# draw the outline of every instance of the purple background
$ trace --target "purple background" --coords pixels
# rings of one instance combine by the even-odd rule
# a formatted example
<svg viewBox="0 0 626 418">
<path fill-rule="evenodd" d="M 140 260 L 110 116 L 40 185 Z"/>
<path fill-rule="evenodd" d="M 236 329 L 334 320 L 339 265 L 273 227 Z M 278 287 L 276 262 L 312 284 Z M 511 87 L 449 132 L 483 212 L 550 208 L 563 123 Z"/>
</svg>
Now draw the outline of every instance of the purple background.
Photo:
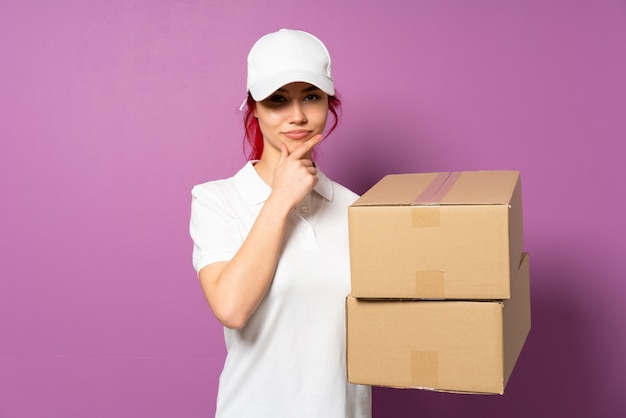
<svg viewBox="0 0 626 418">
<path fill-rule="evenodd" d="M 455 395 L 412 390 L 374 389 L 374 417 L 616 417 L 625 412 L 626 362 L 624 240 L 626 125 L 626 1 L 577 1 L 335 1 L 190 1 L 124 0 L 70 1 L 0 0 L 0 418 L 85 417 L 207 417 L 213 414 L 217 381 L 224 354 L 221 328 L 209 312 L 191 266 L 191 242 L 187 231 L 191 185 L 233 174 L 243 163 L 239 106 L 245 89 L 245 54 L 258 36 L 285 26 L 312 31 L 324 40 L 333 54 L 336 84 L 345 101 L 343 124 L 321 147 L 320 165 L 332 178 L 361 193 L 387 173 L 492 169 L 522 170 L 526 248 L 531 254 L 533 327 L 504 396 Z"/>
</svg>

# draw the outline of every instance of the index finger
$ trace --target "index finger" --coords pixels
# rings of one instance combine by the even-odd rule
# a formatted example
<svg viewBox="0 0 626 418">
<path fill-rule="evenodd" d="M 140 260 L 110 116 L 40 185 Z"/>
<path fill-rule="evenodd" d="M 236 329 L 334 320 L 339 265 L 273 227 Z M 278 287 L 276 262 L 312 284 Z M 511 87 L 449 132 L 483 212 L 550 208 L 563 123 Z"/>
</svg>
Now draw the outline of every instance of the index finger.
<svg viewBox="0 0 626 418">
<path fill-rule="evenodd" d="M 299 159 L 306 155 L 310 151 L 323 139 L 322 135 L 317 135 L 299 145 L 289 156 L 294 158 Z"/>
</svg>

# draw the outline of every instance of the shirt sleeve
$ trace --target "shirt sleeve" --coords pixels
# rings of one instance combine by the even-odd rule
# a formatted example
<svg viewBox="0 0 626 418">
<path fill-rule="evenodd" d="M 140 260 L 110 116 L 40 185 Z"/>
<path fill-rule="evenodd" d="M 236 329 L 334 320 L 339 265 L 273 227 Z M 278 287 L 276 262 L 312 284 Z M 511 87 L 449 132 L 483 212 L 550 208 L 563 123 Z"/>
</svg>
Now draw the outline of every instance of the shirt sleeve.
<svg viewBox="0 0 626 418">
<path fill-rule="evenodd" d="M 192 190 L 192 195 L 190 225 L 190 234 L 193 241 L 193 266 L 197 273 L 204 267 L 215 262 L 228 261 L 232 258 L 241 246 L 242 240 L 234 213 L 223 190 L 219 186 L 218 182 L 195 186 Z"/>
</svg>

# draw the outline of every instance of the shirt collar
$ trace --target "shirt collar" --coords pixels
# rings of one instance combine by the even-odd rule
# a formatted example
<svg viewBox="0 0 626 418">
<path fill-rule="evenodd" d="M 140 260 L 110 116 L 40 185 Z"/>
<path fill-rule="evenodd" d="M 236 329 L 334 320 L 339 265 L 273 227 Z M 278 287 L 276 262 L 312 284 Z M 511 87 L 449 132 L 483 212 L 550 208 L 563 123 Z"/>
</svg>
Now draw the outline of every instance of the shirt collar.
<svg viewBox="0 0 626 418">
<path fill-rule="evenodd" d="M 235 174 L 234 179 L 241 194 L 241 197 L 244 202 L 251 205 L 260 204 L 267 200 L 271 191 L 271 187 L 263 181 L 254 168 L 253 164 L 257 162 L 255 161 L 248 161 L 240 171 Z M 333 189 L 331 180 L 322 172 L 318 169 L 318 182 L 314 189 L 315 192 L 327 200 L 332 202 L 333 196 Z"/>
<path fill-rule="evenodd" d="M 318 182 L 314 189 L 317 193 L 327 200 L 329 201 L 333 201 L 333 188 L 331 180 L 321 171 L 318 166 L 318 170 L 317 174 L 318 178 Z"/>
</svg>

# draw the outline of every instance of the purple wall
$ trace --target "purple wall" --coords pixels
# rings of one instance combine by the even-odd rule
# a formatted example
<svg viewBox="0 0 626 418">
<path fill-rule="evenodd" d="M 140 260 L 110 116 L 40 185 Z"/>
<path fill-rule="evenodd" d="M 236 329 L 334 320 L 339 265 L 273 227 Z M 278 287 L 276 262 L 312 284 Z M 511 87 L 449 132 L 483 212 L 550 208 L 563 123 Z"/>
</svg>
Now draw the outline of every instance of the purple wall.
<svg viewBox="0 0 626 418">
<path fill-rule="evenodd" d="M 504 396 L 455 395 L 406 390 L 375 389 L 375 417 L 609 417 L 626 411 L 623 393 L 626 384 L 625 223 L 626 87 L 626 5 L 625 1 L 405 1 L 390 8 L 388 2 L 355 0 L 305 2 L 281 1 L 139 0 L 73 1 L 1 0 L 0 13 L 0 418 L 82 417 L 211 417 L 224 353 L 221 330 L 205 302 L 191 266 L 191 242 L 187 231 L 191 185 L 232 174 L 243 163 L 239 107 L 245 86 L 245 54 L 259 35 L 285 26 L 313 31 L 326 42 L 334 56 L 336 83 L 346 103 L 342 126 L 322 146 L 320 164 L 330 176 L 361 193 L 386 173 L 491 169 L 520 169 L 523 177 L 526 247 L 531 254 L 533 328 Z"/>
</svg>

